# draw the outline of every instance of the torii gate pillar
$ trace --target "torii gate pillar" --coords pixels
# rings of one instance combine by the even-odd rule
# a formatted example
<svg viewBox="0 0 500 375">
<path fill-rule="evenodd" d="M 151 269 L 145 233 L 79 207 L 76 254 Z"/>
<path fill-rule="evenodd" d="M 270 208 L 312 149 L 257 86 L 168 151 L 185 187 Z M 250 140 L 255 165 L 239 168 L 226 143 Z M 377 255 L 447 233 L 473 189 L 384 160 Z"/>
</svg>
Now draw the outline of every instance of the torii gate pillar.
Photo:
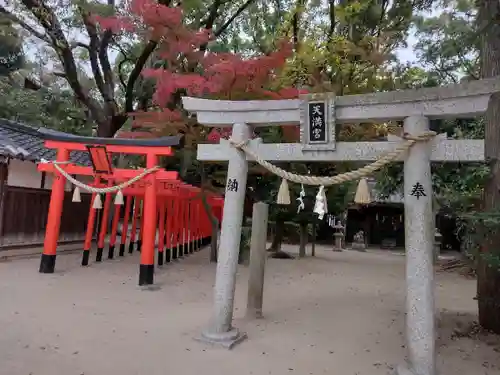
<svg viewBox="0 0 500 375">
<path fill-rule="evenodd" d="M 407 308 L 406 325 L 410 366 L 415 374 L 420 375 L 435 374 L 435 335 L 434 279 L 433 258 L 433 229 L 434 221 L 429 219 L 433 217 L 432 202 L 432 187 L 430 161 L 431 151 L 429 142 L 417 142 L 409 151 L 404 163 L 405 235 L 406 263 L 406 281 L 407 289 L 406 304 Z M 411 134 L 422 134 L 429 130 L 429 120 L 422 116 L 411 116 L 404 119 L 404 132 Z M 409 370 L 400 368 L 397 374 L 402 375 Z"/>
<path fill-rule="evenodd" d="M 209 328 L 203 332 L 199 340 L 218 344 L 230 348 L 246 338 L 246 334 L 241 332 L 232 326 L 233 310 L 235 287 L 241 236 L 241 228 L 242 224 L 248 171 L 248 163 L 246 155 L 241 151 L 233 147 L 230 151 L 227 176 L 226 191 L 223 211 L 217 268 L 214 292 L 214 313 Z M 232 129 L 232 139 L 236 142 L 246 141 L 250 139 L 250 127 L 243 123 L 235 123 Z"/>
</svg>

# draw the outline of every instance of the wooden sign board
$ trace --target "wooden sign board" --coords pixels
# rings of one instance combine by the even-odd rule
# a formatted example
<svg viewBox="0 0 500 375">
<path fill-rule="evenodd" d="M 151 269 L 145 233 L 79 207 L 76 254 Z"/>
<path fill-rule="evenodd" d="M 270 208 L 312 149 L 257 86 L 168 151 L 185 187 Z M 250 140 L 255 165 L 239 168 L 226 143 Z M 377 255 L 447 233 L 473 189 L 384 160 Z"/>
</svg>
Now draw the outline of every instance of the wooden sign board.
<svg viewBox="0 0 500 375">
<path fill-rule="evenodd" d="M 313 94 L 301 95 L 300 117 L 300 141 L 303 151 L 333 151 L 336 147 L 336 134 L 335 111 L 335 96 L 330 93 Z"/>
<path fill-rule="evenodd" d="M 109 155 L 107 151 L 106 146 L 102 145 L 87 145 L 87 147 L 93 167 L 95 174 L 112 174 L 112 167 Z"/>
</svg>

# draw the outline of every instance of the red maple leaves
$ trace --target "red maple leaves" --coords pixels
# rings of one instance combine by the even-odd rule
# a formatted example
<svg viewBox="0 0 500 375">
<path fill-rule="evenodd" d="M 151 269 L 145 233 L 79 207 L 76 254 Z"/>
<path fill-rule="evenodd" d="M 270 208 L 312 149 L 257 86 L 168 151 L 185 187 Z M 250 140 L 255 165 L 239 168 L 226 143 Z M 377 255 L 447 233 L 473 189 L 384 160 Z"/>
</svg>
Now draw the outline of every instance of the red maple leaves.
<svg viewBox="0 0 500 375">
<path fill-rule="evenodd" d="M 154 56 L 162 61 L 160 68 L 143 69 L 143 75 L 156 81 L 153 103 L 156 107 L 154 111 L 133 114 L 143 128 L 146 124 L 164 124 L 170 121 L 178 122 L 183 117 L 180 99 L 183 95 L 224 99 L 280 99 L 297 98 L 299 90 L 292 88 L 273 90 L 277 85 L 277 76 L 293 52 L 291 43 L 284 41 L 278 42 L 276 50 L 266 55 L 252 56 L 248 57 L 232 53 L 217 53 L 209 51 L 208 44 L 214 41 L 212 30 L 203 29 L 199 30 L 191 28 L 185 20 L 181 7 L 171 7 L 158 4 L 155 0 L 131 0 L 128 7 L 129 14 L 105 18 L 96 16 L 93 20 L 103 28 L 110 29 L 114 32 L 133 31 L 140 34 L 147 33 L 146 37 L 157 42 L 157 49 Z M 226 135 L 224 131 L 212 130 L 207 140 L 216 143 L 221 137 Z"/>
</svg>

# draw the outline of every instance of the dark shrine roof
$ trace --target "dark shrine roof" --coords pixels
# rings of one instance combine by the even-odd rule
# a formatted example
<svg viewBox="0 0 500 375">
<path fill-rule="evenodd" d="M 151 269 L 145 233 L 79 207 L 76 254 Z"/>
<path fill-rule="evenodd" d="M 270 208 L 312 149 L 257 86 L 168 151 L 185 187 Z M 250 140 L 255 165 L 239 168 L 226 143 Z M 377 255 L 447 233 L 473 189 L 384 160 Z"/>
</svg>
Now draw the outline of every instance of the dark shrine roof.
<svg viewBox="0 0 500 375">
<path fill-rule="evenodd" d="M 36 162 L 42 159 L 49 160 L 55 160 L 56 156 L 56 150 L 46 148 L 44 144 L 46 140 L 49 140 L 87 144 L 128 145 L 159 147 L 167 147 L 180 145 L 181 136 L 165 137 L 149 140 L 135 139 L 103 138 L 79 136 L 50 129 L 41 127 L 35 127 L 5 119 L 0 119 L 0 155 L 22 160 L 27 160 Z M 90 159 L 87 152 L 77 151 L 71 151 L 70 160 L 74 163 L 81 165 L 91 165 Z"/>
<path fill-rule="evenodd" d="M 57 150 L 45 148 L 44 143 L 47 138 L 37 128 L 20 123 L 4 119 L 0 119 L 0 155 L 6 156 L 11 158 L 36 162 L 42 159 L 51 160 L 55 160 Z M 90 165 L 90 160 L 87 152 L 72 151 L 71 154 L 71 161 L 80 165 Z"/>
</svg>

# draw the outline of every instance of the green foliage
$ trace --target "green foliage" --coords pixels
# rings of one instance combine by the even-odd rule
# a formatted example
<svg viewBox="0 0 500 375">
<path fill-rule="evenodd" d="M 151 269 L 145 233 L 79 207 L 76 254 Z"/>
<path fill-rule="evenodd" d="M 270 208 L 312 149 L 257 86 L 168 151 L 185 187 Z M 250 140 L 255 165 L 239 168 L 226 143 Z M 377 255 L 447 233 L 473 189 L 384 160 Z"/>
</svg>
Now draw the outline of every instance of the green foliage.
<svg viewBox="0 0 500 375">
<path fill-rule="evenodd" d="M 489 266 L 500 271 L 500 247 L 497 245 L 496 249 L 489 248 L 490 252 L 484 252 L 480 250 L 484 244 L 485 238 L 491 238 L 491 235 L 497 233 L 500 227 L 500 211 L 496 210 L 484 211 L 475 210 L 459 215 L 461 235 L 466 239 L 463 243 L 463 251 L 470 259 L 477 261 L 480 256 Z"/>
<path fill-rule="evenodd" d="M 42 88 L 39 90 L 32 90 L 21 87 L 8 78 L 0 78 L 0 95 L 2 99 L 0 102 L 0 118 L 4 118 L 23 122 L 29 125 L 36 125 L 76 134 L 90 135 L 91 129 L 87 124 L 84 113 L 80 107 L 76 106 L 71 92 L 56 92 L 46 88 Z"/>
<path fill-rule="evenodd" d="M 13 72 L 21 69 L 24 65 L 24 54 L 18 32 L 10 20 L 7 19 L 0 15 L 0 76 L 7 76 Z"/>
<path fill-rule="evenodd" d="M 415 18 L 417 30 L 416 35 L 418 41 L 415 47 L 418 52 L 419 60 L 437 76 L 441 82 L 457 82 L 462 76 L 479 79 L 479 49 L 480 39 L 475 27 L 475 21 L 476 13 L 473 0 L 448 0 L 441 3 L 445 8 L 438 16 L 425 18 L 421 16 Z"/>
</svg>

